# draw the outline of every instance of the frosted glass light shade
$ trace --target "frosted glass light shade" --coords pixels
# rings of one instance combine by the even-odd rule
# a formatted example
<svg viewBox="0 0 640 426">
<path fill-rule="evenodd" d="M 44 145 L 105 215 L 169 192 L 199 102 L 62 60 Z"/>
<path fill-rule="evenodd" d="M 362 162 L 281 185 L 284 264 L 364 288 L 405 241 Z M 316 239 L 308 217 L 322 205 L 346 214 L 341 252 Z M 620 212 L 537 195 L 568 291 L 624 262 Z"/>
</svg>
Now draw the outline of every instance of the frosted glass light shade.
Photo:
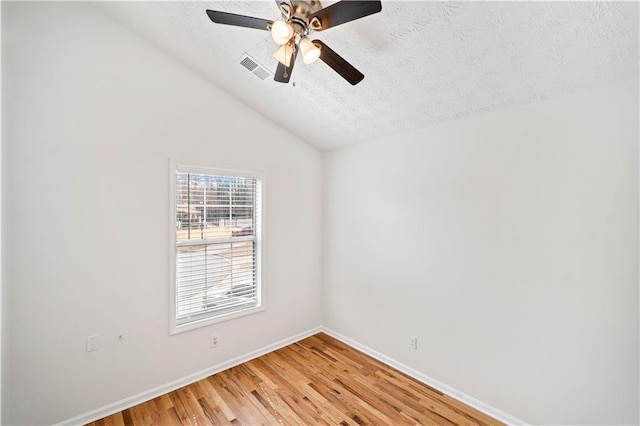
<svg viewBox="0 0 640 426">
<path fill-rule="evenodd" d="M 285 44 L 280 47 L 273 56 L 276 59 L 286 67 L 290 67 L 291 59 L 293 51 L 292 45 Z"/>
<path fill-rule="evenodd" d="M 306 64 L 310 64 L 316 61 L 320 56 L 321 50 L 316 46 L 306 37 L 301 40 L 299 44 L 300 48 L 303 58 L 303 62 Z"/>
<path fill-rule="evenodd" d="M 273 22 L 271 29 L 271 34 L 274 41 L 279 45 L 285 45 L 291 38 L 294 34 L 294 30 L 292 26 L 286 22 L 281 20 L 277 20 Z"/>
</svg>

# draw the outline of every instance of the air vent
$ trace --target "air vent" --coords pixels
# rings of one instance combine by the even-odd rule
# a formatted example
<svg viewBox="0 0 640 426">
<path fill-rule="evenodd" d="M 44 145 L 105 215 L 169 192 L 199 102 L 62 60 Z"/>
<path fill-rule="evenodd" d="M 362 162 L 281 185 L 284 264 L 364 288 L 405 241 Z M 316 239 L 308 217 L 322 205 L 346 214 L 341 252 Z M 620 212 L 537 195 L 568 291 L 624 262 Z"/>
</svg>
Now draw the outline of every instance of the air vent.
<svg viewBox="0 0 640 426">
<path fill-rule="evenodd" d="M 250 71 L 254 71 L 258 66 L 258 64 L 253 61 L 251 57 L 248 56 L 244 56 L 240 63 L 242 65 Z"/>
<path fill-rule="evenodd" d="M 262 80 L 264 80 L 272 75 L 266 68 L 259 64 L 256 60 L 246 53 L 239 59 L 240 66 L 241 65 Z"/>
</svg>

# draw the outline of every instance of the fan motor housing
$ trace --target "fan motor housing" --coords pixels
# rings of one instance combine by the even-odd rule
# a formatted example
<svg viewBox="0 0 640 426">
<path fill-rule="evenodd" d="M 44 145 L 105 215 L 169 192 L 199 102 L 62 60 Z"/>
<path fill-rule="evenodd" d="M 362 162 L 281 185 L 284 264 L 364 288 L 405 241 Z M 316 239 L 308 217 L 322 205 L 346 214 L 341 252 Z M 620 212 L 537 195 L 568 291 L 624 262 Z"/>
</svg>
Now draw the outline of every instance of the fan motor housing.
<svg viewBox="0 0 640 426">
<path fill-rule="evenodd" d="M 321 1 L 315 0 L 290 0 L 290 4 L 284 3 L 280 3 L 280 8 L 283 13 L 288 16 L 289 21 L 300 35 L 307 35 L 309 28 L 309 17 L 314 13 L 322 9 Z"/>
</svg>

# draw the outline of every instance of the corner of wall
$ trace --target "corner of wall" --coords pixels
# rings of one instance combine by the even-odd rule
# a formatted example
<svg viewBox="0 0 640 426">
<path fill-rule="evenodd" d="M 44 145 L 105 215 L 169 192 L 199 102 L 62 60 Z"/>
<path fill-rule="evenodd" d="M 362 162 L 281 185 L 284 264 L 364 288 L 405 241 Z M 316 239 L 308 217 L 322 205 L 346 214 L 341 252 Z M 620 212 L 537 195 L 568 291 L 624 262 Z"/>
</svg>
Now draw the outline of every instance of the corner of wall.
<svg viewBox="0 0 640 426">
<path fill-rule="evenodd" d="M 328 237 L 325 231 L 330 228 L 327 223 L 328 219 L 328 211 L 327 204 L 329 200 L 327 174 L 327 163 L 329 152 L 325 151 L 321 153 L 321 203 L 321 244 L 320 253 L 321 257 L 320 262 L 321 270 L 320 268 L 321 306 L 321 323 L 323 327 L 327 326 L 328 314 L 328 307 L 327 288 L 326 284 L 327 278 L 327 268 L 328 264 L 327 255 Z"/>
</svg>

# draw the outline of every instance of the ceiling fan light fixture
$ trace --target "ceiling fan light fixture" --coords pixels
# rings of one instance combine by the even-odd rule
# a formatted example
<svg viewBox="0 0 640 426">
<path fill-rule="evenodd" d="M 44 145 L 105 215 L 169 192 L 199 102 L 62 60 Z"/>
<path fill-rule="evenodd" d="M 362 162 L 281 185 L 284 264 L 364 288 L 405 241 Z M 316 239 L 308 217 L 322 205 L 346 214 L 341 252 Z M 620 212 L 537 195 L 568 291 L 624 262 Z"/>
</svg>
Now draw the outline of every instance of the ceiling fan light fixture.
<svg viewBox="0 0 640 426">
<path fill-rule="evenodd" d="M 277 20 L 272 23 L 271 29 L 271 34 L 274 41 L 279 45 L 285 45 L 291 39 L 294 34 L 294 30 L 292 26 L 288 23 L 282 20 Z"/>
<path fill-rule="evenodd" d="M 291 45 L 285 44 L 280 47 L 274 54 L 273 57 L 276 59 L 286 67 L 289 68 L 291 64 L 291 60 L 293 49 Z"/>
<path fill-rule="evenodd" d="M 303 59 L 304 64 L 310 64 L 316 61 L 320 56 L 321 52 L 320 48 L 315 45 L 312 41 L 305 37 L 301 39 L 299 44 L 300 48 L 300 52 L 302 53 Z"/>
</svg>

